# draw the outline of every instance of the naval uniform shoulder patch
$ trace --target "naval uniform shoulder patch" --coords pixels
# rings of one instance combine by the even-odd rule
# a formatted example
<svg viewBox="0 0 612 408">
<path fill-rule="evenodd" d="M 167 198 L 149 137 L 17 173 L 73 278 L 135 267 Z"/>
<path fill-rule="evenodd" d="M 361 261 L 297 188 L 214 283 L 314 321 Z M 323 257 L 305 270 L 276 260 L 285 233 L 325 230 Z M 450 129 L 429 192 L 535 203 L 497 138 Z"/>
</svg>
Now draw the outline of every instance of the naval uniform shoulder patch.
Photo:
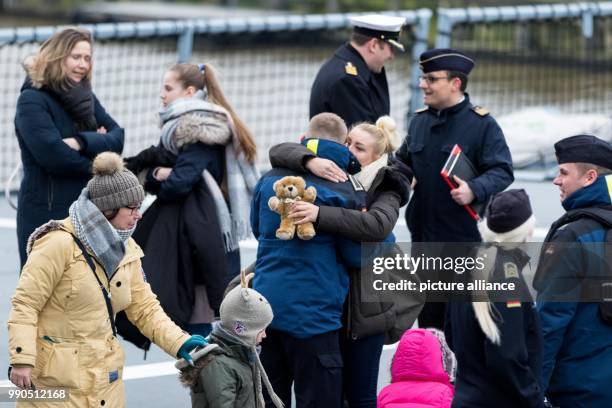
<svg viewBox="0 0 612 408">
<path fill-rule="evenodd" d="M 350 61 L 348 62 L 347 62 L 345 66 L 345 70 L 346 74 L 357 76 L 358 74 L 357 69 Z"/>
<path fill-rule="evenodd" d="M 489 114 L 490 113 L 489 110 L 486 109 L 480 106 L 473 106 L 471 109 L 477 114 L 481 116 L 485 116 Z"/>
<path fill-rule="evenodd" d="M 425 107 L 418 109 L 414 112 L 417 113 L 422 113 L 427 111 L 428 109 L 428 107 Z"/>
</svg>

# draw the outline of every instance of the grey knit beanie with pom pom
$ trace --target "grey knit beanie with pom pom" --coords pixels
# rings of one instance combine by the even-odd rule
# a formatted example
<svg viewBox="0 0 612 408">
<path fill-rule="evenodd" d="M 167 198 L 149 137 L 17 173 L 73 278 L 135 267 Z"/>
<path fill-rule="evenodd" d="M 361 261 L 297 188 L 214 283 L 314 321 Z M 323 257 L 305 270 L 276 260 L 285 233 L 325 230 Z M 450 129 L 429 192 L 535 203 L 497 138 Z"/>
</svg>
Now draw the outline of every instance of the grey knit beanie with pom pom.
<svg viewBox="0 0 612 408">
<path fill-rule="evenodd" d="M 89 199 L 102 211 L 117 209 L 124 207 L 138 205 L 144 200 L 144 191 L 137 178 L 132 172 L 124 168 L 123 161 L 119 155 L 113 152 L 103 152 L 96 156 L 93 163 L 93 178 L 88 182 L 87 187 L 90 195 Z"/>
</svg>

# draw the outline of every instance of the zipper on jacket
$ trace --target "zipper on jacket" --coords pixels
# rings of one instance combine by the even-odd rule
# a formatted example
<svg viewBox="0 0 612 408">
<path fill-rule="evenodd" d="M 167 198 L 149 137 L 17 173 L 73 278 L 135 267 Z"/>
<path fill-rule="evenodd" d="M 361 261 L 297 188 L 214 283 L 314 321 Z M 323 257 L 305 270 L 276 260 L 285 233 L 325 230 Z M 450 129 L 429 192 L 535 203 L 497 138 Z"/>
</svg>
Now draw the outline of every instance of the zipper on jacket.
<svg viewBox="0 0 612 408">
<path fill-rule="evenodd" d="M 53 195 L 53 179 L 50 175 L 48 178 L 49 181 L 48 186 L 48 211 L 52 211 Z"/>
</svg>

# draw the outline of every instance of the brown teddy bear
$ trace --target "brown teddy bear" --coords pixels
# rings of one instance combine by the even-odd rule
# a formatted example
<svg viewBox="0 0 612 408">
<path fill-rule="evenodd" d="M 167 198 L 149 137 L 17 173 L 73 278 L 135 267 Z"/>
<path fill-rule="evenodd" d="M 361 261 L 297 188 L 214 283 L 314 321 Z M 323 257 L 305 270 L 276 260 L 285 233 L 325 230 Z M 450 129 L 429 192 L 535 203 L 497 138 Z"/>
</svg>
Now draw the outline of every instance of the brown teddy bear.
<svg viewBox="0 0 612 408">
<path fill-rule="evenodd" d="M 280 226 L 276 232 L 276 238 L 283 240 L 289 240 L 293 239 L 295 233 L 296 227 L 292 219 L 288 217 L 291 207 L 293 203 L 300 200 L 312 203 L 315 201 L 317 192 L 314 186 L 306 187 L 306 182 L 302 177 L 292 176 L 287 176 L 276 181 L 273 185 L 276 196 L 270 197 L 268 204 L 270 209 L 279 214 L 281 219 Z M 303 240 L 311 240 L 315 235 L 314 225 L 310 222 L 297 226 L 297 236 Z"/>
</svg>

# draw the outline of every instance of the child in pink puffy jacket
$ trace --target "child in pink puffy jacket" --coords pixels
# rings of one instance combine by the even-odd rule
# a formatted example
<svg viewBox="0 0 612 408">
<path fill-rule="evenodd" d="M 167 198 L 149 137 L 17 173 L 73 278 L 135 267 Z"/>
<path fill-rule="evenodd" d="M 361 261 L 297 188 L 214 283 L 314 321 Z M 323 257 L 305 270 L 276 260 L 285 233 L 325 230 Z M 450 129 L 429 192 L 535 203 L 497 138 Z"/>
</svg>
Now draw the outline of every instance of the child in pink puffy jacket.
<svg viewBox="0 0 612 408">
<path fill-rule="evenodd" d="M 456 361 L 454 355 L 447 345 L 443 333 L 434 329 L 412 329 L 406 331 L 401 338 L 392 362 L 391 371 L 391 383 L 382 390 L 378 397 L 377 408 L 450 408 L 454 393 L 453 384 L 456 368 Z"/>
</svg>

